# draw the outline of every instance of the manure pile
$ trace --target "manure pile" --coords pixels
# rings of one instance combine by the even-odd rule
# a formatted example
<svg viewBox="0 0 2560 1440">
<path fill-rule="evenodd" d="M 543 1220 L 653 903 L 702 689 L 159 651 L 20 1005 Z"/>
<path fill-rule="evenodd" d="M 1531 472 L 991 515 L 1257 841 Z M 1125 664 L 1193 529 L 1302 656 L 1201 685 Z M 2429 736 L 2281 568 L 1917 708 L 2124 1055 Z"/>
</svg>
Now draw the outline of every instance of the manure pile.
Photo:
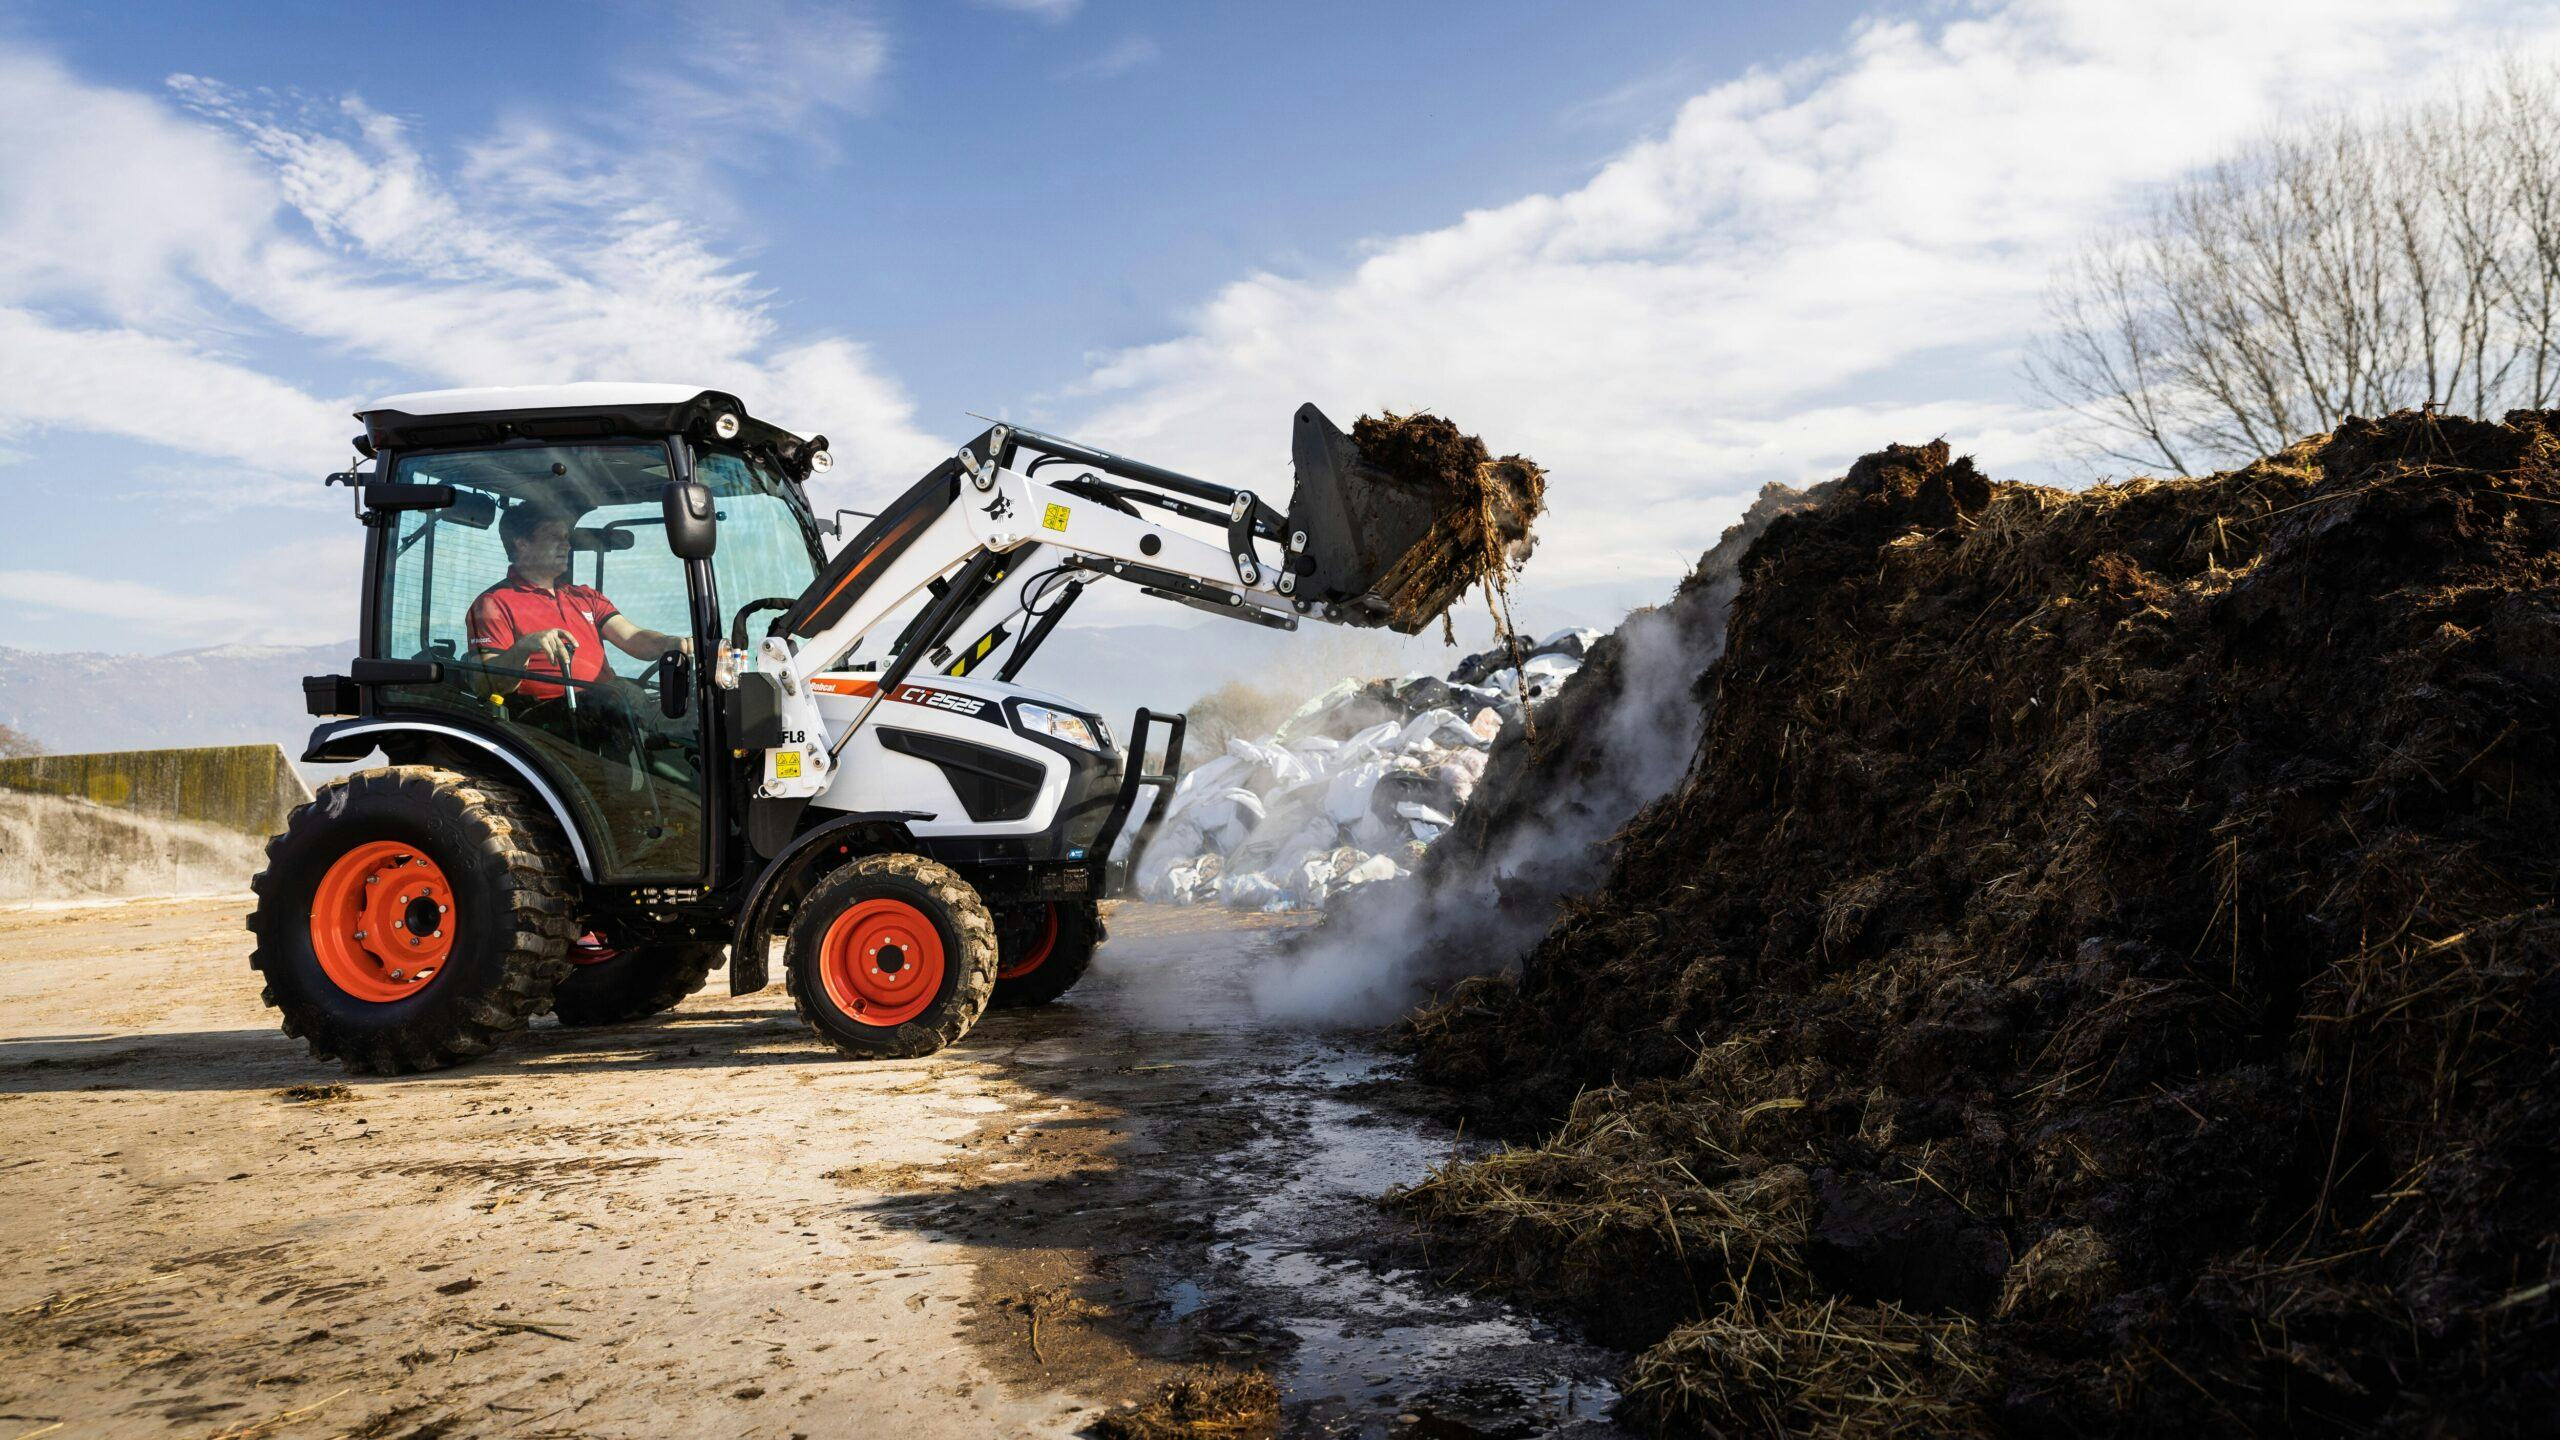
<svg viewBox="0 0 2560 1440">
<path fill-rule="evenodd" d="M 1565 904 L 1516 977 L 1471 980 L 1408 1026 L 1425 1077 L 1470 1094 L 1475 1119 L 1544 1140 L 1440 1172 L 1397 1199 L 1444 1234 L 1466 1270 L 1576 1309 L 1601 1338 L 1634 1348 L 1623 1413 L 1665 1433 L 2518 1433 L 2560 1412 L 2560 598 L 2560 414 L 2514 414 L 2506 425 L 2409 415 L 2359 422 L 2226 475 L 2065 491 L 1990 481 L 1938 443 L 1869 455 L 1812 508 L 1772 520 L 1744 563 L 1721 658 L 1694 690 L 1704 732 L 1688 774 L 1617 836 L 1606 882 Z"/>
</svg>

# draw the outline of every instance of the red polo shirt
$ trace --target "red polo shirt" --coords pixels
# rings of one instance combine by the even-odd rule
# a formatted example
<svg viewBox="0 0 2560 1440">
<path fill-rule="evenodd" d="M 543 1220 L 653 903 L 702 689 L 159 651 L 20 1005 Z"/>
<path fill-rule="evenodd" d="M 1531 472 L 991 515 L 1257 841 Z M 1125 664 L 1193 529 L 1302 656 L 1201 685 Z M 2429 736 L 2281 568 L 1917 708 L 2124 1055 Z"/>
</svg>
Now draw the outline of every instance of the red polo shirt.
<svg viewBox="0 0 2560 1440">
<path fill-rule="evenodd" d="M 565 583 L 549 590 L 522 581 L 511 570 L 507 578 L 480 594 L 468 612 L 469 644 L 476 651 L 504 651 L 524 636 L 555 628 L 564 631 L 575 644 L 570 678 L 589 682 L 601 677 L 607 663 L 601 626 L 619 611 L 598 589 Z M 517 684 L 512 692 L 528 700 L 556 699 L 565 693 L 564 685 L 528 679 Z M 549 657 L 537 648 L 520 663 L 523 670 L 556 675 L 558 670 Z"/>
</svg>

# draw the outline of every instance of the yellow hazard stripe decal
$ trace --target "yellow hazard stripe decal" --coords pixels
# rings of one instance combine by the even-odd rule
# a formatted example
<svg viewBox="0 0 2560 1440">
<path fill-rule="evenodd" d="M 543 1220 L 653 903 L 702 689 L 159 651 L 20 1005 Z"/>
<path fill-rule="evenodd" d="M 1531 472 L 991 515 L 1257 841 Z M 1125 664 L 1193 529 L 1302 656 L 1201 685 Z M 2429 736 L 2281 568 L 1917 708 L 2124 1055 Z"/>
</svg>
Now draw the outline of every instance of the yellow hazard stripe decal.
<svg viewBox="0 0 2560 1440">
<path fill-rule="evenodd" d="M 954 676 L 965 676 L 976 663 L 985 659 L 1004 638 L 1004 629 L 998 626 L 979 639 L 968 654 L 947 669 L 945 673 Z"/>
</svg>

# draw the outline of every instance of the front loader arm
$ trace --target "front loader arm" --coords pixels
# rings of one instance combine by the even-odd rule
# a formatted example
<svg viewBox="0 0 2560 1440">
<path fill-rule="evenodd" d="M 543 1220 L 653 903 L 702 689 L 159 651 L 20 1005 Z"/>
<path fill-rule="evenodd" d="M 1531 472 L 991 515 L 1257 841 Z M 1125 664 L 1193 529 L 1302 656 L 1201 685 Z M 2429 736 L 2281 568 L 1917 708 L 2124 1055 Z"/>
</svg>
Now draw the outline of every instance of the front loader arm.
<svg viewBox="0 0 2560 1440">
<path fill-rule="evenodd" d="M 1099 504 L 1085 493 L 978 459 L 976 471 L 946 476 L 940 471 L 873 522 L 812 587 L 812 596 L 787 614 L 781 629 L 796 640 L 792 669 L 801 680 L 836 666 L 865 642 L 880 622 L 984 553 L 1021 559 L 976 577 L 977 590 L 938 633 L 909 632 L 901 651 L 930 652 L 975 617 L 1005 615 L 1020 608 L 1014 581 L 1036 563 L 1122 579 L 1187 600 L 1293 626 L 1303 609 L 1278 584 L 1285 571 L 1279 556 L 1256 553 L 1245 570 L 1226 549 L 1166 522 Z"/>
<path fill-rule="evenodd" d="M 779 742 L 767 750 L 761 796 L 786 799 L 817 795 L 830 784 L 836 757 L 877 706 L 962 627 L 1019 611 L 1019 581 L 1036 567 L 1125 580 L 1157 595 L 1205 609 L 1293 629 L 1300 614 L 1332 619 L 1326 608 L 1292 599 L 1295 580 L 1274 516 L 1248 492 L 1230 492 L 1225 516 L 1201 502 L 1208 483 L 1184 479 L 1193 491 L 1147 510 L 1143 495 L 1088 474 L 1056 484 L 1030 474 L 1070 443 L 1017 435 L 999 425 L 924 478 L 848 543 L 760 645 L 754 670 L 778 684 Z M 832 734 L 819 712 L 810 682 L 868 645 L 879 666 L 864 710 Z M 931 597 L 890 654 L 879 628 L 920 596 Z M 1192 533 L 1206 520 L 1228 521 L 1218 544 Z M 1039 449 L 1045 458 L 1018 471 L 1007 465 L 1025 449 Z M 1077 447 L 1073 460 L 1102 454 Z"/>
</svg>

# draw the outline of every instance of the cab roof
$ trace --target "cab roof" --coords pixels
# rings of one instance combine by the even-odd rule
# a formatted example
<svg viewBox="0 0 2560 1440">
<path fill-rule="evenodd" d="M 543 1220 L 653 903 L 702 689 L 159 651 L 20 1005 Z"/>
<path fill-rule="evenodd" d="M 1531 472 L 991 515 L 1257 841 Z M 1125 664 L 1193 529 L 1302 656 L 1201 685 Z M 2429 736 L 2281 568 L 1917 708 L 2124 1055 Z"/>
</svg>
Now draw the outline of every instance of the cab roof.
<svg viewBox="0 0 2560 1440">
<path fill-rule="evenodd" d="M 378 412 L 393 412 L 421 418 L 550 410 L 608 409 L 679 406 L 708 394 L 722 394 L 707 386 L 644 382 L 590 381 L 547 385 L 462 388 L 404 393 L 379 399 L 355 412 L 360 420 Z"/>
<path fill-rule="evenodd" d="M 617 436 L 705 433 L 719 414 L 736 414 L 741 422 L 738 443 L 772 453 L 795 479 L 806 477 L 815 442 L 752 416 L 735 394 L 697 385 L 643 382 L 591 381 L 550 385 L 466 388 L 405 393 L 381 398 L 355 412 L 373 450 L 440 448 L 489 444 L 515 439 L 566 441 Z"/>
</svg>

